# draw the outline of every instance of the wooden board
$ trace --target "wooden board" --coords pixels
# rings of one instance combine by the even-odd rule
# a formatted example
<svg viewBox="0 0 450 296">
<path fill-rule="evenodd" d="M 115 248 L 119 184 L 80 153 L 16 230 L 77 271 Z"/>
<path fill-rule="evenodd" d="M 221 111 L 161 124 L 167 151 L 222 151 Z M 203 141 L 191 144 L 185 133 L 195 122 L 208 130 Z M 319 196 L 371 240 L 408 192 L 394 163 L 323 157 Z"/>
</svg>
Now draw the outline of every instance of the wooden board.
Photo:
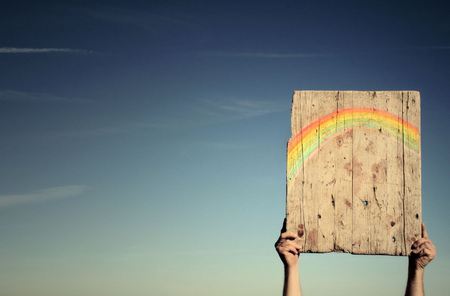
<svg viewBox="0 0 450 296">
<path fill-rule="evenodd" d="M 287 194 L 286 203 L 287 231 L 303 230 L 304 236 L 301 241 L 304 252 L 346 252 L 357 254 L 409 255 L 412 242 L 421 237 L 421 156 L 420 133 L 420 94 L 416 91 L 295 91 L 292 99 L 291 122 L 292 136 L 288 142 L 287 153 Z"/>
</svg>

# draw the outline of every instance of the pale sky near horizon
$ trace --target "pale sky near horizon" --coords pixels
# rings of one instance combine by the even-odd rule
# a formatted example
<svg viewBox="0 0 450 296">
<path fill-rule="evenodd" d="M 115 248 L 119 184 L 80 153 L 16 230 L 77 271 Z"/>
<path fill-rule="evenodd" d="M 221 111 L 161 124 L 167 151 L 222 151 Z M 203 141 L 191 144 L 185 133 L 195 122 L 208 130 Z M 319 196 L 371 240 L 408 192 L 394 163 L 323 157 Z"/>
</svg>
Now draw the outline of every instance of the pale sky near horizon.
<svg viewBox="0 0 450 296">
<path fill-rule="evenodd" d="M 448 134 L 450 98 L 450 31 L 449 8 L 445 3 L 434 1 L 244 1 L 16 1 L 0 5 L 0 129 L 2 138 L 0 170 L 0 296 L 231 295 L 281 295 L 283 268 L 273 247 L 284 216 L 286 143 L 290 135 L 290 105 L 294 89 L 417 90 L 421 91 L 422 131 L 423 219 L 438 250 L 438 257 L 426 270 L 426 292 L 430 295 L 447 295 L 450 289 L 449 188 L 450 143 Z M 402 295 L 405 286 L 407 261 L 406 257 L 362 256 L 343 254 L 303 254 L 300 259 L 303 290 L 308 295 Z"/>
</svg>

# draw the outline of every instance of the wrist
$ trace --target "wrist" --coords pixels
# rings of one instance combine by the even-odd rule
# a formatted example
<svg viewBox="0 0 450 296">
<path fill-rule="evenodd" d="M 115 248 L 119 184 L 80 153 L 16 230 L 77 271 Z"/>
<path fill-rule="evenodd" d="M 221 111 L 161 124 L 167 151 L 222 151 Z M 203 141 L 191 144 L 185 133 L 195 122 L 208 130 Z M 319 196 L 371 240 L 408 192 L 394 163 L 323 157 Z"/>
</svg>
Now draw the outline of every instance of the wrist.
<svg viewBox="0 0 450 296">
<path fill-rule="evenodd" d="M 423 274 L 424 272 L 424 268 L 419 266 L 416 266 L 412 268 L 412 272 L 414 272 L 416 274 Z"/>
<path fill-rule="evenodd" d="M 298 263 L 293 263 L 295 264 L 284 265 L 285 272 L 288 273 L 297 272 L 298 270 Z"/>
<path fill-rule="evenodd" d="M 408 268 L 409 274 L 409 275 L 414 276 L 419 276 L 423 275 L 424 271 L 424 267 L 421 266 L 415 262 L 410 260 Z"/>
</svg>

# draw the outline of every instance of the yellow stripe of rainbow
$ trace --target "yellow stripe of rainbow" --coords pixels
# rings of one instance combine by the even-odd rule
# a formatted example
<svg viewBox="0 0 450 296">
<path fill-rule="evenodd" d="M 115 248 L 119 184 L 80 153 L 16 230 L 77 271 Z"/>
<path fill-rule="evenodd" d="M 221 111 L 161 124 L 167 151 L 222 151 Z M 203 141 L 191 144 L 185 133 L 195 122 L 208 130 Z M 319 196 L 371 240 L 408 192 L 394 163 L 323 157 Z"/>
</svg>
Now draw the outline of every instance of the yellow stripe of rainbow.
<svg viewBox="0 0 450 296">
<path fill-rule="evenodd" d="M 305 160 L 309 159 L 319 146 L 319 144 L 325 142 L 334 135 L 343 131 L 344 127 L 346 128 L 361 127 L 378 129 L 381 128 L 396 137 L 402 138 L 406 146 L 415 151 L 419 149 L 420 134 L 418 128 L 399 117 L 384 111 L 370 108 L 350 108 L 336 111 L 326 115 L 309 124 L 288 141 L 287 166 L 287 174 L 289 178 L 292 178 Z"/>
</svg>

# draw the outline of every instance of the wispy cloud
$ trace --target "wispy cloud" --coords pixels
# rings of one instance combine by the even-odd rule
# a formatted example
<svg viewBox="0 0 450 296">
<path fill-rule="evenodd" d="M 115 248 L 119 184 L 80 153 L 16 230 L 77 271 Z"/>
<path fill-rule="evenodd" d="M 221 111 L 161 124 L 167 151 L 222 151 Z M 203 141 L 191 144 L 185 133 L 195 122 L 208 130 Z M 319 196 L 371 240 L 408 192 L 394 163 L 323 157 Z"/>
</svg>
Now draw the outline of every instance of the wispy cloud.
<svg viewBox="0 0 450 296">
<path fill-rule="evenodd" d="M 15 194 L 0 195 L 0 208 L 4 208 L 23 204 L 27 204 L 45 202 L 56 200 L 64 199 L 78 196 L 84 193 L 89 187 L 82 185 L 67 185 L 65 186 L 52 187 L 29 193 Z"/>
<path fill-rule="evenodd" d="M 217 100 L 206 99 L 201 101 L 202 103 L 197 110 L 202 113 L 218 120 L 218 121 L 243 119 L 265 115 L 271 113 L 285 111 L 287 107 L 272 101 L 255 100 L 247 99 L 239 99 Z"/>
<path fill-rule="evenodd" d="M 118 124 L 116 125 L 99 127 L 95 127 L 77 130 L 69 130 L 54 132 L 49 132 L 49 135 L 60 137 L 71 138 L 82 138 L 97 137 L 115 135 L 119 135 L 128 134 L 139 129 L 134 128 L 130 125 L 126 124 Z"/>
<path fill-rule="evenodd" d="M 82 49 L 64 48 L 29 48 L 7 47 L 0 47 L 0 54 L 32 54 L 53 53 L 61 53 L 82 54 L 90 54 L 94 53 L 93 51 L 89 50 Z"/>
<path fill-rule="evenodd" d="M 278 112 L 284 112 L 289 110 L 289 104 L 280 104 L 274 101 L 249 99 L 197 99 L 187 106 L 180 112 L 165 116 L 156 113 L 150 118 L 145 118 L 129 120 L 124 119 L 122 122 L 114 122 L 108 125 L 97 126 L 93 126 L 89 128 L 79 129 L 53 131 L 49 131 L 45 134 L 52 137 L 85 138 L 111 136 L 118 136 L 128 134 L 159 130 L 170 130 L 189 129 L 235 121 L 254 118 L 265 115 Z M 220 143 L 209 144 L 219 148 L 237 148 L 235 147 L 226 147 Z"/>
<path fill-rule="evenodd" d="M 198 151 L 199 149 L 203 149 L 215 151 L 224 151 L 222 152 L 231 151 L 235 151 L 244 149 L 248 147 L 247 143 L 240 142 L 238 143 L 234 141 L 221 140 L 211 139 L 207 139 L 203 140 L 193 140 L 186 143 L 186 145 Z M 182 153 L 181 150 L 180 153 Z"/>
<path fill-rule="evenodd" d="M 92 137 L 111 136 L 128 134 L 136 132 L 143 131 L 150 129 L 154 129 L 169 128 L 176 126 L 173 123 L 137 121 L 129 121 L 103 126 L 94 126 L 90 128 L 75 130 L 69 130 L 48 132 L 48 136 L 53 136 L 67 138 L 87 138 Z"/>
<path fill-rule="evenodd" d="M 198 54 L 205 56 L 217 57 L 234 58 L 264 59 L 303 59 L 324 58 L 345 55 L 345 53 L 339 52 L 330 53 L 316 52 L 272 52 L 250 51 L 205 51 Z M 386 51 L 411 50 L 426 50 L 445 51 L 450 50 L 450 45 L 431 45 L 427 46 L 418 46 L 400 47 L 396 48 L 392 47 L 386 48 L 381 48 L 381 50 Z"/>
<path fill-rule="evenodd" d="M 76 102 L 83 103 L 92 102 L 92 100 L 80 98 L 73 98 L 61 96 L 45 93 L 34 92 L 30 92 L 11 90 L 0 90 L 0 102 L 59 102 Z"/>
<path fill-rule="evenodd" d="M 218 52 L 211 51 L 209 52 L 205 52 L 202 54 L 210 56 L 227 57 L 250 58 L 273 59 L 303 59 L 307 58 L 326 57 L 331 56 L 331 54 L 319 53 L 290 53 L 268 52 L 224 52 L 216 51 Z"/>
</svg>

